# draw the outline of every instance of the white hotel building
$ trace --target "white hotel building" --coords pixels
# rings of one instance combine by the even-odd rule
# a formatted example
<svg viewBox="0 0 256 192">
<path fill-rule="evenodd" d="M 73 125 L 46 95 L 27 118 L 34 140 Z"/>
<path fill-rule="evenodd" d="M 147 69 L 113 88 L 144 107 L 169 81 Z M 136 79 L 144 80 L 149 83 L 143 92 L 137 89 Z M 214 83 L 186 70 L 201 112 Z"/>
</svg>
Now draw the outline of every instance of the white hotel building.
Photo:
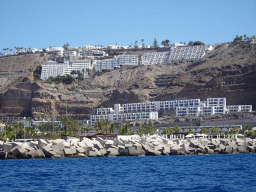
<svg viewBox="0 0 256 192">
<path fill-rule="evenodd" d="M 55 77 L 59 75 L 63 76 L 66 75 L 71 75 L 71 73 L 73 70 L 77 71 L 77 70 L 81 72 L 84 76 L 85 77 L 87 76 L 87 72 L 86 69 L 92 69 L 91 61 L 76 61 L 72 63 L 66 60 L 62 63 L 59 63 L 55 61 L 49 61 L 45 62 L 40 66 L 42 66 L 41 77 L 42 80 L 45 80 L 50 77 L 50 76 Z"/>
<path fill-rule="evenodd" d="M 142 119 L 158 119 L 158 111 L 169 110 L 176 110 L 176 116 L 180 117 L 193 116 L 208 116 L 216 114 L 224 114 L 229 111 L 244 112 L 252 112 L 252 105 L 234 105 L 226 106 L 226 98 L 207 98 L 207 101 L 200 101 L 200 99 L 177 100 L 167 101 L 159 101 L 143 103 L 114 104 L 114 108 L 97 108 L 97 114 L 90 117 L 91 123 L 93 125 L 98 121 L 103 119 L 107 119 L 113 122 L 127 121 L 131 120 Z"/>
<path fill-rule="evenodd" d="M 166 52 L 159 52 L 145 53 L 141 58 L 141 63 L 144 65 L 150 65 L 154 64 L 163 63 L 174 61 L 176 61 L 191 60 L 189 61 L 201 59 L 206 53 L 214 49 L 215 48 L 210 45 L 202 45 L 198 46 L 174 46 L 170 47 L 170 51 Z"/>
</svg>

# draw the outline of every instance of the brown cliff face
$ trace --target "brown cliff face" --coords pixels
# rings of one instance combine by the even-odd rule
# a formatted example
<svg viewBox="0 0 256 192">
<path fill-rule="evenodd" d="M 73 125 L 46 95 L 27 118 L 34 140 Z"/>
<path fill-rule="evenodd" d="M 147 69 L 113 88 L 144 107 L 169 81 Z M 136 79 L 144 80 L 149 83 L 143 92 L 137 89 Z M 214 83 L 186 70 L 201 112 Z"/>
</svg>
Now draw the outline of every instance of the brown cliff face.
<svg viewBox="0 0 256 192">
<path fill-rule="evenodd" d="M 0 70 L 0 80 L 6 79 L 7 73 L 11 75 L 7 82 L 1 81 L 0 89 L 2 90 L 0 97 L 0 109 L 2 113 L 18 114 L 22 116 L 32 116 L 38 120 L 43 112 L 48 118 L 62 116 L 66 114 L 78 119 L 89 119 L 89 115 L 95 113 L 96 107 L 112 107 L 116 103 L 147 102 L 145 101 L 199 98 L 204 101 L 207 97 L 227 97 L 227 104 L 252 104 L 254 110 L 256 106 L 256 48 L 252 45 L 226 43 L 218 46 L 201 60 L 192 62 L 178 62 L 148 66 L 136 66 L 130 69 L 122 70 L 116 70 L 91 78 L 87 78 L 83 81 L 75 82 L 71 85 L 55 84 L 48 84 L 41 81 L 32 81 L 31 72 L 28 71 L 29 67 L 34 70 L 38 64 L 38 60 L 43 63 L 43 59 L 37 54 L 34 59 L 30 55 L 31 63 L 23 69 L 18 65 L 25 65 L 10 60 L 10 67 L 5 72 Z M 3 65 L 6 66 L 7 61 L 3 62 L 1 57 L 0 62 L 1 70 Z M 17 67 L 14 71 L 11 66 L 15 64 Z M 22 71 L 16 73 L 17 69 Z M 34 63 L 37 57 L 37 64 Z"/>
</svg>

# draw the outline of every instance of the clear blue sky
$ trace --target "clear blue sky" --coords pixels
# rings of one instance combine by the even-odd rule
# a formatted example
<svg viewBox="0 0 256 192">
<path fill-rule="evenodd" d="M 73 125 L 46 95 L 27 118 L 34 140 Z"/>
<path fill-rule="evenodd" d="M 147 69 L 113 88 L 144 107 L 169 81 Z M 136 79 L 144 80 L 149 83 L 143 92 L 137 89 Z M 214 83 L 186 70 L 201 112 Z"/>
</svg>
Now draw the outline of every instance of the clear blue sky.
<svg viewBox="0 0 256 192">
<path fill-rule="evenodd" d="M 81 47 L 84 45 L 116 45 L 129 45 L 137 40 L 141 45 L 141 39 L 144 39 L 144 43 L 152 45 L 155 37 L 160 45 L 164 39 L 169 39 L 171 43 L 195 41 L 199 40 L 207 44 L 212 44 L 232 41 L 236 35 L 245 35 L 249 36 L 256 35 L 256 0 L 152 0 L 76 0 L 1 0 L 0 13 L 0 52 L 3 52 L 3 48 L 13 48 L 14 46 L 30 48 L 47 48 L 50 46 L 62 46 L 67 42 L 73 47 Z"/>
</svg>

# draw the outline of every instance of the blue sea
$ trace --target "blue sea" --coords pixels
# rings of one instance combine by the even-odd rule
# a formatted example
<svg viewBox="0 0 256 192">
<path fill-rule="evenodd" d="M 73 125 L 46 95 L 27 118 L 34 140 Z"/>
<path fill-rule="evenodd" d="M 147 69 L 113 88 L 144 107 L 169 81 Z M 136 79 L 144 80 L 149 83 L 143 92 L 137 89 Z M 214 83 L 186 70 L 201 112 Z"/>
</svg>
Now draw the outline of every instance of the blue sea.
<svg viewBox="0 0 256 192">
<path fill-rule="evenodd" d="M 10 160 L 0 161 L 1 170 L 0 175 L 0 192 L 15 191 L 19 192 L 22 191 L 180 191 L 200 191 L 205 192 L 220 191 L 244 191 L 248 192 L 252 191 L 256 191 L 256 154 L 231 154 L 229 155 L 215 155 L 159 156 L 131 157 L 84 158 L 47 159 L 15 160 Z"/>
</svg>

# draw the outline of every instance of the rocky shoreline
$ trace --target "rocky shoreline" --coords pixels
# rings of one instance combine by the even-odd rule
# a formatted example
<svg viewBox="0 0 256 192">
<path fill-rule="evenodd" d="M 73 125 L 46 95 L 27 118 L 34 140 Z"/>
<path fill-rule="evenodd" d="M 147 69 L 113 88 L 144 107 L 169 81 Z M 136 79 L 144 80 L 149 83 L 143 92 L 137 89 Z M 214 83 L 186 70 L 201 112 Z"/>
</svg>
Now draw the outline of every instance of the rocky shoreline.
<svg viewBox="0 0 256 192">
<path fill-rule="evenodd" d="M 256 139 L 245 138 L 237 139 L 208 139 L 204 138 L 196 139 L 168 139 L 153 135 L 155 136 L 140 137 L 138 136 L 131 139 L 124 139 L 104 140 L 98 137 L 91 140 L 86 138 L 81 141 L 75 138 L 66 140 L 62 139 L 50 140 L 41 139 L 37 141 L 19 142 L 0 142 L 0 159 L 4 160 L 7 159 L 24 159 L 47 158 L 83 157 L 105 157 L 128 156 L 149 156 L 172 155 L 190 155 L 213 154 L 249 153 L 254 153 L 256 148 Z"/>
</svg>

